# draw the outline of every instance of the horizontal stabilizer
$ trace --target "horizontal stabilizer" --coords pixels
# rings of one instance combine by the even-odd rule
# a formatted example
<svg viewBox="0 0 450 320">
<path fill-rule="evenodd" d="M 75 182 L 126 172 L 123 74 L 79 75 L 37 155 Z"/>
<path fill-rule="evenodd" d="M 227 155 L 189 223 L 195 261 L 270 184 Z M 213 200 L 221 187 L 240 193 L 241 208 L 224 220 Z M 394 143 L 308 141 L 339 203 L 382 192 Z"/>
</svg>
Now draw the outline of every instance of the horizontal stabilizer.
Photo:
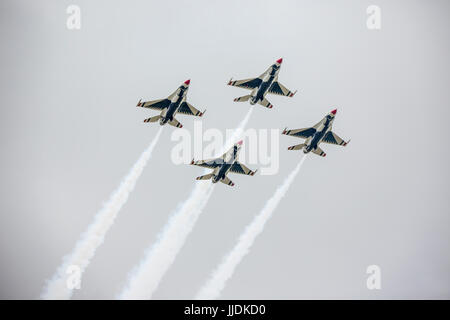
<svg viewBox="0 0 450 320">
<path fill-rule="evenodd" d="M 161 117 L 160 115 L 156 115 L 158 116 L 151 117 L 144 120 L 144 122 L 157 122 Z"/>
<path fill-rule="evenodd" d="M 312 150 L 312 152 L 322 157 L 325 157 L 326 155 L 326 154 L 321 148 L 317 147 L 316 148 Z"/>
<path fill-rule="evenodd" d="M 225 177 L 219 181 L 225 184 L 230 186 L 234 186 L 235 185 L 228 177 Z"/>
<path fill-rule="evenodd" d="M 172 120 L 167 123 L 173 126 L 178 128 L 182 128 L 183 127 L 181 123 L 174 118 Z"/>
<path fill-rule="evenodd" d="M 203 175 L 196 178 L 196 180 L 208 180 L 212 178 L 213 176 L 213 174 L 211 173 L 209 174 Z"/>
<path fill-rule="evenodd" d="M 246 96 L 239 97 L 234 99 L 235 102 L 243 102 L 248 101 L 251 97 L 251 95 L 244 95 Z"/>
<path fill-rule="evenodd" d="M 302 148 L 306 146 L 306 144 L 299 144 L 297 145 L 296 145 L 288 147 L 288 150 L 299 150 L 304 149 Z"/>
<path fill-rule="evenodd" d="M 259 104 L 267 108 L 272 108 L 273 106 L 265 97 L 263 100 L 259 100 L 258 103 Z"/>
</svg>

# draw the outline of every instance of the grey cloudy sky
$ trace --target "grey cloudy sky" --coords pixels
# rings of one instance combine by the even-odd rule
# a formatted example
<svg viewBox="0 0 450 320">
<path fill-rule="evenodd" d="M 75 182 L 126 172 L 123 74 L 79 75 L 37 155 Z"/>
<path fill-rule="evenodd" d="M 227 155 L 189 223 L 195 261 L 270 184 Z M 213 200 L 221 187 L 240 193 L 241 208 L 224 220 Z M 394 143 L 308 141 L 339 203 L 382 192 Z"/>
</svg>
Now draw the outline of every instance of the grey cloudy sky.
<svg viewBox="0 0 450 320">
<path fill-rule="evenodd" d="M 37 298 L 46 280 L 52 276 L 64 255 L 70 252 L 78 238 L 158 130 L 158 124 L 144 124 L 142 120 L 156 113 L 134 107 L 139 98 L 152 99 L 167 97 L 183 80 L 192 79 L 188 99 L 197 109 L 209 109 L 202 121 L 205 128 L 229 129 L 237 125 L 251 105 L 231 101 L 247 91 L 226 86 L 227 80 L 257 76 L 279 57 L 284 58 L 279 81 L 298 94 L 291 99 L 275 96 L 268 97 L 275 107 L 271 110 L 256 106 L 247 128 L 279 129 L 309 127 L 335 107 L 339 108 L 333 130 L 345 139 L 353 138 L 347 149 L 326 144 L 327 158 L 310 156 L 283 201 L 223 292 L 222 298 L 234 299 L 371 298 L 450 298 L 449 173 L 448 120 L 450 116 L 449 2 L 444 0 L 308 1 L 24 1 L 7 0 L 0 3 L 1 65 L 1 133 L 0 298 Z M 180 201 L 188 196 L 201 169 L 171 163 L 170 153 L 175 143 L 169 139 L 174 128 L 166 127 L 147 168 L 84 275 L 81 290 L 75 292 L 74 299 L 114 298 L 124 285 L 128 272 L 141 258 Z M 232 175 L 236 188 L 218 185 L 190 237 L 153 297 L 160 299 L 193 298 L 221 257 L 233 247 L 238 236 L 300 159 L 301 153 L 285 150 L 300 140 L 280 136 L 280 169 L 277 175 L 251 177 Z M 369 291 L 366 287 L 366 266 L 378 264 L 382 272 L 382 290 Z M 81 30 L 69 31 L 66 27 L 66 7 L 72 3 L 81 6 Z M 374 3 L 381 8 L 381 30 L 366 29 L 366 8 Z M 184 127 L 192 131 L 194 118 L 180 115 Z"/>
</svg>

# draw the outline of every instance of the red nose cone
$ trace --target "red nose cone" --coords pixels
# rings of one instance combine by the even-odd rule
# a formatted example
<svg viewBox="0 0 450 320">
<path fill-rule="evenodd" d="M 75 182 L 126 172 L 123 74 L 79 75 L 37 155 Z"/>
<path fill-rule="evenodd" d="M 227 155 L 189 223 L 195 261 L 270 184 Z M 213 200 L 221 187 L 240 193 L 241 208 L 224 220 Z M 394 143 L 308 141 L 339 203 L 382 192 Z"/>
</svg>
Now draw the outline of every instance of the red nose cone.
<svg viewBox="0 0 450 320">
<path fill-rule="evenodd" d="M 243 144 L 243 140 L 240 141 L 236 143 L 239 145 L 242 145 Z"/>
<path fill-rule="evenodd" d="M 282 58 L 278 59 L 276 62 L 279 64 L 281 64 L 283 60 Z"/>
<path fill-rule="evenodd" d="M 189 85 L 190 83 L 190 78 L 188 81 L 187 79 L 184 83 L 184 84 Z"/>
<path fill-rule="evenodd" d="M 334 109 L 334 110 L 330 112 L 335 115 L 337 111 L 337 109 Z"/>
</svg>

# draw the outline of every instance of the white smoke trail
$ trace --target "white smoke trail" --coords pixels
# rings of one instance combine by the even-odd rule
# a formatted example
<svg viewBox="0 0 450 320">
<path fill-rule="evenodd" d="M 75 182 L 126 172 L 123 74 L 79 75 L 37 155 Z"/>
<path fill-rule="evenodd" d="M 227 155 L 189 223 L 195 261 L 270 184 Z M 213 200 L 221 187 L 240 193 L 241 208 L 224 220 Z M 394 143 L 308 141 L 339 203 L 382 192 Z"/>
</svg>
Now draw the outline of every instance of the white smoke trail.
<svg viewBox="0 0 450 320">
<path fill-rule="evenodd" d="M 289 175 L 275 193 L 266 203 L 261 211 L 246 228 L 239 238 L 237 243 L 233 249 L 224 258 L 221 263 L 212 274 L 210 278 L 197 294 L 196 299 L 201 300 L 217 299 L 220 295 L 225 286 L 227 281 L 232 277 L 235 269 L 249 251 L 256 238 L 263 230 L 266 223 L 270 218 L 281 200 L 286 194 L 289 188 L 300 169 L 306 158 L 305 154 L 295 168 Z"/>
<path fill-rule="evenodd" d="M 181 206 L 170 218 L 159 237 L 156 243 L 148 249 L 141 262 L 129 278 L 127 287 L 120 294 L 119 299 L 150 299 L 152 294 L 156 289 L 165 273 L 172 264 L 194 226 L 197 220 L 213 191 L 213 186 L 210 181 L 199 181 L 187 200 Z"/>
<path fill-rule="evenodd" d="M 165 274 L 175 260 L 176 256 L 183 246 L 188 236 L 207 203 L 213 191 L 213 186 L 210 181 L 196 181 L 194 188 L 189 197 L 184 201 L 170 218 L 160 234 L 155 244 L 148 249 L 138 266 L 134 268 L 130 275 L 126 286 L 118 296 L 118 299 L 128 300 L 129 299 L 150 299 Z M 225 149 L 231 141 L 232 144 L 241 136 L 246 125 L 250 118 L 253 108 L 250 108 L 246 115 L 225 145 Z"/>
<path fill-rule="evenodd" d="M 253 111 L 253 107 L 251 107 L 248 111 L 246 115 L 235 130 L 234 131 L 232 135 L 226 142 L 222 150 L 220 155 L 222 154 L 230 148 L 233 144 L 237 142 L 237 140 L 241 137 Z"/>
<path fill-rule="evenodd" d="M 154 148 L 158 141 L 164 127 L 161 127 L 146 150 L 141 155 L 130 171 L 102 208 L 96 215 L 93 222 L 89 225 L 88 229 L 84 232 L 71 253 L 63 258 L 63 262 L 51 280 L 48 281 L 41 295 L 41 299 L 70 299 L 73 293 L 73 289 L 67 284 L 67 271 L 69 267 L 74 266 L 78 267 L 81 273 L 86 269 L 99 246 L 103 243 L 105 235 L 114 222 L 115 218 L 122 207 L 126 202 L 144 168 L 151 157 Z"/>
</svg>

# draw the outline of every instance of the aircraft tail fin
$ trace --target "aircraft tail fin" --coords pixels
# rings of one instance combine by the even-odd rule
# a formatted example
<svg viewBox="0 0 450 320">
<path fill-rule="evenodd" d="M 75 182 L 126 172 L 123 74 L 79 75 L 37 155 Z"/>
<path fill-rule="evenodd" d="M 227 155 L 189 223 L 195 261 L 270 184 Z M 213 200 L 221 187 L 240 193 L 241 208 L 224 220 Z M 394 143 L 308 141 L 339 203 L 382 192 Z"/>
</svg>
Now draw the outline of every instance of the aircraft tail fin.
<svg viewBox="0 0 450 320">
<path fill-rule="evenodd" d="M 182 128 L 183 127 L 181 123 L 174 118 L 172 120 L 167 123 L 173 126 L 178 128 Z"/>
<path fill-rule="evenodd" d="M 156 115 L 158 116 L 151 117 L 144 120 L 144 122 L 157 122 L 161 117 L 160 115 Z"/>
<path fill-rule="evenodd" d="M 247 95 L 239 97 L 238 97 L 233 100 L 236 102 L 243 102 L 248 101 L 251 97 L 251 95 Z"/>
<path fill-rule="evenodd" d="M 196 180 L 208 180 L 212 178 L 213 177 L 213 173 L 208 174 L 204 175 L 203 175 L 196 178 Z"/>
</svg>

